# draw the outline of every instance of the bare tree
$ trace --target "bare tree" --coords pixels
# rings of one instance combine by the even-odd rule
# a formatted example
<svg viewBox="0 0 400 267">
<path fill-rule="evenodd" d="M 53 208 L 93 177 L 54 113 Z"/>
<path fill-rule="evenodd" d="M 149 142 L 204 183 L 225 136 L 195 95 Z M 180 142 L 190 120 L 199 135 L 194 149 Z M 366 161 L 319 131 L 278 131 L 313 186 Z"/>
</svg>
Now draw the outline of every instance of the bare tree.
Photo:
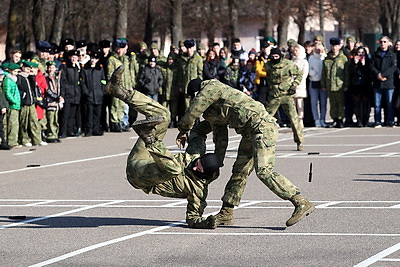
<svg viewBox="0 0 400 267">
<path fill-rule="evenodd" d="M 146 44 L 151 44 L 153 39 L 153 24 L 152 5 L 152 1 L 150 0 L 146 0 L 146 16 L 145 27 L 144 42 L 148 43 Z"/>
<path fill-rule="evenodd" d="M 58 44 L 60 43 L 62 36 L 62 32 L 64 25 L 66 13 L 68 9 L 67 0 L 57 0 L 59 1 L 55 1 L 55 4 L 53 21 L 51 29 L 50 38 L 50 42 Z"/>
<path fill-rule="evenodd" d="M 171 25 L 171 40 L 172 44 L 176 44 L 177 45 L 179 40 L 182 40 L 183 37 L 182 32 L 182 4 L 183 0 L 170 0 L 172 8 Z"/>
<path fill-rule="evenodd" d="M 292 16 L 295 22 L 299 28 L 298 41 L 298 43 L 302 44 L 304 43 L 305 27 L 308 16 L 309 17 L 314 14 L 314 6 L 316 1 L 315 0 L 303 1 L 299 0 L 301 1 L 294 1 L 292 10 L 293 14 Z"/>
<path fill-rule="evenodd" d="M 274 26 L 272 12 L 272 4 L 273 4 L 271 0 L 265 0 L 264 8 L 265 16 L 265 21 L 264 26 L 265 36 L 273 36 L 273 28 Z"/>
<path fill-rule="evenodd" d="M 16 48 L 18 33 L 18 24 L 19 26 L 18 20 L 20 7 L 19 4 L 23 1 L 19 0 L 11 0 L 10 3 L 9 7 L 8 20 L 8 27 L 6 43 L 6 56 L 7 58 L 10 54 L 11 50 L 15 49 Z"/>
<path fill-rule="evenodd" d="M 33 31 L 35 39 L 36 40 L 47 40 L 46 36 L 44 20 L 44 1 L 40 0 L 33 0 L 33 10 L 32 15 L 33 13 L 32 20 Z"/>
<path fill-rule="evenodd" d="M 279 2 L 278 7 L 280 11 L 278 22 L 278 43 L 281 45 L 285 45 L 287 41 L 288 36 L 289 16 L 290 14 L 291 0 L 284 0 Z"/>
<path fill-rule="evenodd" d="M 229 12 L 229 22 L 230 20 L 229 29 L 229 44 L 232 45 L 232 40 L 239 37 L 239 11 L 238 7 L 239 5 L 239 1 L 237 0 L 228 0 Z"/>
<path fill-rule="evenodd" d="M 125 38 L 127 37 L 128 19 L 128 4 L 127 0 L 116 0 L 117 20 L 115 26 L 115 30 L 114 34 L 115 38 Z"/>
</svg>

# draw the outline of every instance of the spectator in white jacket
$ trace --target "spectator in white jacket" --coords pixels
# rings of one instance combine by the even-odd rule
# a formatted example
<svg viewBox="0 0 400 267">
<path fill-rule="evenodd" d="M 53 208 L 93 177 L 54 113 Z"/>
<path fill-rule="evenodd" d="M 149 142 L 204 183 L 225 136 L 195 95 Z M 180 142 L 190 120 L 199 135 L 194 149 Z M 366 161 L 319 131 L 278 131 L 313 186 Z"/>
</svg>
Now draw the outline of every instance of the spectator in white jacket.
<svg viewBox="0 0 400 267">
<path fill-rule="evenodd" d="M 296 92 L 294 96 L 294 99 L 299 119 L 300 124 L 304 127 L 303 125 L 304 111 L 304 100 L 307 96 L 306 82 L 309 71 L 309 64 L 306 58 L 306 55 L 305 48 L 299 44 L 295 44 L 291 47 L 292 53 L 292 60 L 299 68 L 303 73 L 302 79 L 300 84 L 296 87 Z"/>
<path fill-rule="evenodd" d="M 313 52 L 310 56 L 308 60 L 309 64 L 309 77 L 310 83 L 309 92 L 310 96 L 312 113 L 315 123 L 315 127 L 328 127 L 325 121 L 327 110 L 327 104 L 328 92 L 322 89 L 321 84 L 321 75 L 323 66 L 323 62 L 326 56 L 324 44 L 320 43 L 316 43 Z"/>
</svg>

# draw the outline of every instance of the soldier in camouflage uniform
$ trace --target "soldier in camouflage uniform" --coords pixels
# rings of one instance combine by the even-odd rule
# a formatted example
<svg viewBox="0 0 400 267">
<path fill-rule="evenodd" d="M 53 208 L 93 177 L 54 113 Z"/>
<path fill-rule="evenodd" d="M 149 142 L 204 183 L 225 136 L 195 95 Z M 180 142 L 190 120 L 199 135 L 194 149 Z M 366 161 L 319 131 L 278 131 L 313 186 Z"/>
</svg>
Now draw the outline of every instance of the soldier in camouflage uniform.
<svg viewBox="0 0 400 267">
<path fill-rule="evenodd" d="M 206 199 L 208 191 L 208 184 L 219 176 L 219 167 L 215 160 L 216 156 L 213 154 L 208 154 L 201 156 L 198 154 L 180 153 L 176 155 L 172 155 L 168 150 L 162 140 L 163 140 L 170 121 L 170 114 L 168 110 L 155 101 L 136 90 L 125 89 L 122 76 L 125 68 L 121 67 L 115 71 L 105 89 L 105 93 L 110 94 L 129 104 L 133 108 L 147 117 L 145 121 L 137 121 L 132 126 L 140 137 L 131 151 L 128 157 L 126 171 L 128 181 L 134 188 L 143 190 L 146 194 L 157 194 L 165 197 L 180 198 L 186 198 L 188 202 L 186 216 L 186 220 L 190 227 L 197 228 L 214 228 L 217 226 L 215 216 L 211 215 L 206 218 L 202 217 L 206 204 Z"/>
<path fill-rule="evenodd" d="M 178 60 L 178 77 L 177 75 L 179 92 L 184 95 L 184 103 L 185 101 L 184 110 L 185 110 L 189 107 L 190 101 L 190 97 L 187 93 L 186 89 L 189 82 L 193 79 L 199 78 L 203 80 L 203 58 L 199 55 L 195 49 L 195 44 L 194 40 L 186 40 L 183 42 L 184 46 L 187 50 L 186 52 L 182 52 Z"/>
<path fill-rule="evenodd" d="M 127 40 L 124 38 L 118 38 L 114 43 L 115 52 L 113 52 L 109 58 L 107 63 L 108 71 L 107 76 L 107 80 L 109 80 L 112 74 L 119 66 L 124 66 L 125 70 L 123 78 L 124 86 L 127 88 L 134 88 L 136 85 L 136 78 L 138 67 L 136 61 L 136 57 L 132 54 L 130 58 L 127 54 L 128 45 Z M 128 130 L 123 124 L 125 103 L 119 99 L 114 97 L 112 100 L 112 103 L 110 115 L 110 131 L 115 132 L 120 132 Z"/>
<path fill-rule="evenodd" d="M 296 109 L 293 96 L 296 91 L 296 87 L 301 83 L 302 77 L 302 72 L 291 60 L 284 59 L 280 49 L 278 48 L 272 48 L 270 55 L 270 60 L 265 65 L 267 75 L 268 91 L 268 96 L 266 106 L 267 112 L 273 116 L 281 106 L 288 117 L 291 123 L 295 143 L 297 143 L 297 150 L 300 151 L 303 149 L 304 136 L 303 138 L 303 128 L 299 120 Z"/>
<path fill-rule="evenodd" d="M 330 115 L 334 122 L 334 127 L 341 128 L 343 127 L 343 119 L 345 115 L 344 104 L 344 92 L 348 90 L 349 79 L 348 60 L 341 49 L 341 42 L 339 38 L 331 38 L 330 41 L 331 46 L 331 50 L 327 56 L 324 60 L 323 65 L 321 80 L 321 85 L 323 89 L 328 91 L 328 94 L 330 106 Z"/>
<path fill-rule="evenodd" d="M 173 53 L 169 53 L 167 60 L 167 67 L 162 69 L 163 75 L 163 80 L 164 82 L 162 88 L 162 94 L 158 100 L 162 99 L 161 104 L 165 107 L 169 108 L 171 115 L 171 122 L 173 127 L 176 127 L 177 120 L 176 118 L 178 114 L 178 98 L 179 94 L 177 86 L 177 65 L 175 61 L 176 57 Z"/>
<path fill-rule="evenodd" d="M 211 126 L 214 133 L 219 133 L 214 135 L 214 141 L 216 145 L 216 151 L 221 165 L 226 151 L 228 137 L 227 126 L 235 129 L 237 133 L 243 135 L 238 150 L 238 155 L 233 167 L 232 175 L 225 189 L 225 193 L 222 198 L 223 206 L 217 217 L 217 224 L 233 224 L 233 206 L 239 204 L 246 185 L 246 179 L 254 168 L 258 177 L 271 191 L 284 200 L 290 200 L 295 207 L 295 211 L 286 223 L 287 227 L 293 225 L 309 214 L 316 208 L 300 194 L 298 188 L 285 177 L 274 170 L 275 158 L 275 148 L 278 132 L 276 121 L 265 109 L 263 105 L 245 94 L 214 79 L 202 82 L 198 79 L 191 81 L 188 87 L 188 92 L 200 91 L 192 101 L 190 107 L 178 124 L 179 133 L 177 139 L 178 146 L 182 148 L 185 144 L 189 130 L 193 127 L 195 120 L 202 115 Z"/>
</svg>

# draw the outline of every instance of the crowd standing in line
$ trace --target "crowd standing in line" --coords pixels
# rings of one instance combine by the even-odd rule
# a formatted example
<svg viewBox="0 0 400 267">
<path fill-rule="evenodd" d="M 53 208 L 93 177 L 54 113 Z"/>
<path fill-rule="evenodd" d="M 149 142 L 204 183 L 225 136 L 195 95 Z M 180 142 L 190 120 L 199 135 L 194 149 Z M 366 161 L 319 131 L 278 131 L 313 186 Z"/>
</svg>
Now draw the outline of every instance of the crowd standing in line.
<svg viewBox="0 0 400 267">
<path fill-rule="evenodd" d="M 302 149 L 303 126 L 328 127 L 394 127 L 400 124 L 400 70 L 400 41 L 394 42 L 387 36 L 380 37 L 377 51 L 371 51 L 353 37 L 329 39 L 330 51 L 326 48 L 320 35 L 300 45 L 293 39 L 288 41 L 287 48 L 278 46 L 274 38 L 267 36 L 261 43 L 261 51 L 244 51 L 239 38 L 234 38 L 231 49 L 218 43 L 207 45 L 190 40 L 181 40 L 177 46 L 172 45 L 167 57 L 161 54 L 157 43 L 152 43 L 149 48 L 143 41 L 136 53 L 129 49 L 128 39 L 102 40 L 97 43 L 91 43 L 84 40 L 76 41 L 70 38 L 64 39 L 59 46 L 45 41 L 37 41 L 36 52 L 14 50 L 1 65 L 0 78 L 2 82 L 0 93 L 0 149 L 7 149 L 36 145 L 45 146 L 49 143 L 59 143 L 64 137 L 83 136 L 100 136 L 107 132 L 117 132 L 130 131 L 130 125 L 137 119 L 137 111 L 129 107 L 124 101 L 104 93 L 104 88 L 114 71 L 120 66 L 124 66 L 123 86 L 139 91 L 168 108 L 171 114 L 169 127 L 175 127 L 189 106 L 190 100 L 187 88 L 190 81 L 197 78 L 204 80 L 216 79 L 244 93 L 263 104 L 267 110 L 274 115 L 281 127 L 292 126 L 298 151 Z M 310 114 L 306 114 L 304 104 L 309 97 Z M 326 112 L 330 113 L 333 123 L 326 122 Z M 312 117 L 312 123 L 305 124 L 306 115 Z M 369 116 L 372 107 L 374 111 L 374 119 Z"/>
</svg>

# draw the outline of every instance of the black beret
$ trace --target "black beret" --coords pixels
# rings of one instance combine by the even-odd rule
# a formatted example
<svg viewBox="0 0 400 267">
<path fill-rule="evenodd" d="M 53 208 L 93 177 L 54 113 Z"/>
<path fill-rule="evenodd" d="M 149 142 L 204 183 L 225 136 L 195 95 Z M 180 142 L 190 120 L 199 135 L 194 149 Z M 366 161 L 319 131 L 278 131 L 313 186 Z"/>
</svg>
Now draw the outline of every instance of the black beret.
<svg viewBox="0 0 400 267">
<path fill-rule="evenodd" d="M 330 38 L 330 45 L 340 45 L 341 41 L 340 39 L 335 37 L 336 38 Z"/>
<path fill-rule="evenodd" d="M 190 48 L 195 46 L 195 41 L 192 39 L 188 40 L 186 40 L 184 41 L 184 45 L 186 48 Z"/>
<path fill-rule="evenodd" d="M 281 58 L 282 56 L 282 51 L 278 48 L 274 48 L 272 49 L 271 50 L 270 55 L 276 54 L 280 56 Z"/>
</svg>

